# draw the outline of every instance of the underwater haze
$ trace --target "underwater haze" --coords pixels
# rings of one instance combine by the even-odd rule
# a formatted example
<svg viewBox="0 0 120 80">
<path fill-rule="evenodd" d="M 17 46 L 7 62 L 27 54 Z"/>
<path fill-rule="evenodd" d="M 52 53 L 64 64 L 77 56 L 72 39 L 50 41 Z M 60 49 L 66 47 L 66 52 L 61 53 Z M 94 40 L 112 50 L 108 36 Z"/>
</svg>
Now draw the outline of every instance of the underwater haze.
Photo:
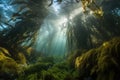
<svg viewBox="0 0 120 80">
<path fill-rule="evenodd" d="M 119 63 L 120 57 L 120 0 L 0 0 L 0 80 L 119 80 L 120 72 L 120 61 Z"/>
</svg>

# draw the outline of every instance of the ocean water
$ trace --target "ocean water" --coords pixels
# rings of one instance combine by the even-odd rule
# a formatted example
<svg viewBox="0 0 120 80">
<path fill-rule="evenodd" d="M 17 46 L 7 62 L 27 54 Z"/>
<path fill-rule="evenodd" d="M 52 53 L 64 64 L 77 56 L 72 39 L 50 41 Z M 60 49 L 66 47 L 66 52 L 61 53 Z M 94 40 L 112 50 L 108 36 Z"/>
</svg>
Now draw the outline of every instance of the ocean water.
<svg viewBox="0 0 120 80">
<path fill-rule="evenodd" d="M 100 1 L 94 0 L 80 0 L 82 1 L 76 0 L 0 0 L 0 80 L 119 80 L 120 72 L 120 62 L 119 64 L 120 56 L 120 4 L 119 0 L 98 0 Z"/>
</svg>

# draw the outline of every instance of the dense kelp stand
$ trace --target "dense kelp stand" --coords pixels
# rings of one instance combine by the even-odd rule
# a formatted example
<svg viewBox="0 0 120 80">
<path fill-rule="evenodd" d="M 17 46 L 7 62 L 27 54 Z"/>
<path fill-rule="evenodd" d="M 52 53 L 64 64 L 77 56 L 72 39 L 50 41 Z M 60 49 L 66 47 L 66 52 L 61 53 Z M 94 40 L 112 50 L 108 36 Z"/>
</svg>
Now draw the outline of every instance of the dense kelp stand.
<svg viewBox="0 0 120 80">
<path fill-rule="evenodd" d="M 120 72 L 120 62 L 119 64 L 120 56 L 120 5 L 119 0 L 114 0 L 116 1 L 110 0 L 0 0 L 0 80 L 119 80 Z"/>
</svg>

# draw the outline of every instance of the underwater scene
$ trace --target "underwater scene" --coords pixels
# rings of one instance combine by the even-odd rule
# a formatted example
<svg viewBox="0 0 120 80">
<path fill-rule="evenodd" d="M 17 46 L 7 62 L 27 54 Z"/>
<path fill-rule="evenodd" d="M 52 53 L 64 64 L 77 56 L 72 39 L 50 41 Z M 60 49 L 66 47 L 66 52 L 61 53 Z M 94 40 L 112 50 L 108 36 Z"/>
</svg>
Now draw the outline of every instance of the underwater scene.
<svg viewBox="0 0 120 80">
<path fill-rule="evenodd" d="M 0 0 L 0 80 L 120 80 L 120 0 Z"/>
</svg>

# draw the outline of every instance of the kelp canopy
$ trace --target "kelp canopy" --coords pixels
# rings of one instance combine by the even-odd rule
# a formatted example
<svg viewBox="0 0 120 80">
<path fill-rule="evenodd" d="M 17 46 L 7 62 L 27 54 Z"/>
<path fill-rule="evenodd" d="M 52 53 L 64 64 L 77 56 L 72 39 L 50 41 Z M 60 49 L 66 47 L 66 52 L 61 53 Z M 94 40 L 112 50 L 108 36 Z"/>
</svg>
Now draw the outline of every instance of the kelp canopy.
<svg viewBox="0 0 120 80">
<path fill-rule="evenodd" d="M 0 80 L 119 80 L 120 68 L 119 60 L 120 46 L 120 4 L 119 0 L 114 0 L 116 1 L 110 0 L 0 0 Z"/>
<path fill-rule="evenodd" d="M 29 0 L 31 1 L 23 0 L 14 0 L 16 1 L 10 0 L 1 0 L 1 15 L 0 19 L 1 17 L 0 23 L 1 21 L 0 31 L 1 29 L 0 36 L 1 34 L 0 39 L 0 46 L 5 48 L 10 52 L 11 56 L 12 57 L 14 58 L 17 53 L 23 50 L 19 50 L 22 49 L 27 48 L 31 47 L 31 46 L 35 40 L 35 38 L 37 31 L 40 27 L 38 26 L 42 23 L 42 19 L 46 16 L 44 15 L 47 14 L 47 11 L 44 11 L 44 13 L 41 13 L 44 8 L 44 10 L 46 9 L 45 6 L 45 2 L 41 1 L 33 1 Z M 37 3 L 39 4 L 43 4 L 41 5 L 37 5 Z M 39 8 L 41 8 L 42 9 L 38 11 Z M 24 42 L 29 42 L 27 43 Z M 38 22 L 39 20 L 39 24 Z"/>
</svg>

